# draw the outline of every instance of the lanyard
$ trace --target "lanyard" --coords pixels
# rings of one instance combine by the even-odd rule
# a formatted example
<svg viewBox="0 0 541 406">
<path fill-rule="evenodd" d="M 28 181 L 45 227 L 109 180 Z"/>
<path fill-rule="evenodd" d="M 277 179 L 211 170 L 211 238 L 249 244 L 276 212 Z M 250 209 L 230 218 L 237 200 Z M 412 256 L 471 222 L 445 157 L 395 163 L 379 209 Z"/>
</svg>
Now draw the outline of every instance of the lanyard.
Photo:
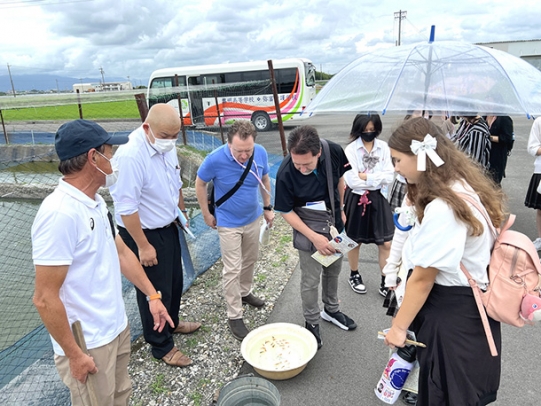
<svg viewBox="0 0 541 406">
<path fill-rule="evenodd" d="M 255 172 L 250 168 L 249 172 L 255 177 L 265 192 L 270 196 L 270 193 L 265 186 L 259 176 L 259 172 L 255 158 L 252 163 L 255 164 L 255 168 L 256 172 Z M 246 169 L 246 166 L 239 162 L 235 157 L 230 149 L 231 156 L 232 156 L 236 163 L 240 165 L 243 169 Z M 253 153 L 255 154 L 255 148 Z"/>
</svg>

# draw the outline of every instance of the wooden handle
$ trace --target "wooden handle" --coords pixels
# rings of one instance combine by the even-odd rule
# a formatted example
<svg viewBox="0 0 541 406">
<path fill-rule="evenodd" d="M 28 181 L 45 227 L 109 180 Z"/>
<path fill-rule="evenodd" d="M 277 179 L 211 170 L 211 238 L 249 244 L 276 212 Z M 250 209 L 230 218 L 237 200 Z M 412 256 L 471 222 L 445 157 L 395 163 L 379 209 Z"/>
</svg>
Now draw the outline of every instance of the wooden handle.
<svg viewBox="0 0 541 406">
<path fill-rule="evenodd" d="M 421 347 L 424 348 L 426 348 L 426 345 L 423 343 L 415 341 L 408 339 L 406 339 L 405 343 L 408 344 Z M 378 335 L 385 337 L 386 335 L 384 332 L 378 331 Z"/>
<path fill-rule="evenodd" d="M 81 322 L 76 320 L 72 325 L 72 330 L 75 340 L 77 344 L 86 355 L 88 352 L 82 329 Z M 88 374 L 86 384 L 89 395 L 91 406 L 100 406 L 97 398 L 93 383 L 94 378 L 92 374 Z"/>
</svg>

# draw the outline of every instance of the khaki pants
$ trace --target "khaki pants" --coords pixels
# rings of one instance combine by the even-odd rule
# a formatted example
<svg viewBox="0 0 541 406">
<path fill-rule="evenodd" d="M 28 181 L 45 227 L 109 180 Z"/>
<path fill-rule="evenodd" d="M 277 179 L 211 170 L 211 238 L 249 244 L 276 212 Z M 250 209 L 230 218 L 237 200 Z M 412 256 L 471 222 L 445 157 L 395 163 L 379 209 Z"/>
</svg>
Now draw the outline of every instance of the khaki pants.
<svg viewBox="0 0 541 406">
<path fill-rule="evenodd" d="M 129 326 L 110 343 L 101 347 L 89 350 L 90 354 L 93 358 L 98 370 L 97 374 L 92 375 L 93 385 L 99 405 L 109 406 L 110 405 L 118 406 L 123 405 L 128 405 L 130 396 L 132 391 L 131 382 L 128 372 L 128 367 L 131 346 L 130 339 L 130 331 Z M 71 401 L 73 406 L 90 406 L 90 400 L 86 384 L 82 384 L 71 375 L 68 358 L 64 356 L 60 356 L 55 354 L 54 359 L 58 373 L 64 383 L 70 390 Z"/>
<path fill-rule="evenodd" d="M 227 315 L 229 319 L 237 319 L 242 318 L 243 313 L 242 304 L 242 297 L 247 296 L 251 291 L 253 279 L 255 263 L 258 257 L 259 245 L 259 240 L 260 218 L 245 226 L 233 228 L 223 227 L 218 227 L 218 231 L 223 264 L 223 285 L 224 295 L 227 307 Z"/>
</svg>

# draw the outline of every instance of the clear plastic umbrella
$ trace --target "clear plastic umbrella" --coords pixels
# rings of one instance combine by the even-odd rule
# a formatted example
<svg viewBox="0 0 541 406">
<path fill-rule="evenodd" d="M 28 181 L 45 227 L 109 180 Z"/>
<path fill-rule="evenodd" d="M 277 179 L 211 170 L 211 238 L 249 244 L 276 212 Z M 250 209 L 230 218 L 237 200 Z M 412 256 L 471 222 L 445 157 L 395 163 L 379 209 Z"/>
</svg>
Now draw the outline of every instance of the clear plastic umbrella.
<svg viewBox="0 0 541 406">
<path fill-rule="evenodd" d="M 453 115 L 468 114 L 523 115 L 541 115 L 541 72 L 527 62 L 507 53 L 482 46 L 452 41 L 426 42 L 384 49 L 366 53 L 344 68 L 327 83 L 306 109 L 302 116 L 321 113 L 356 112 L 375 112 L 383 114 L 390 112 L 406 112 L 416 110 L 430 110 L 434 112 L 448 112 Z"/>
</svg>

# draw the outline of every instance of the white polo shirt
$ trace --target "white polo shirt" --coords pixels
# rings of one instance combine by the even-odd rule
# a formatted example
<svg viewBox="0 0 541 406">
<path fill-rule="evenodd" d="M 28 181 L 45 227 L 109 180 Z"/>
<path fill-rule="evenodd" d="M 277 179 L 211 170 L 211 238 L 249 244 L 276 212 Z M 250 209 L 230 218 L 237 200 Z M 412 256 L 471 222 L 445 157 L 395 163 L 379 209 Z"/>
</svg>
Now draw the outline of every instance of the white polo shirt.
<svg viewBox="0 0 541 406">
<path fill-rule="evenodd" d="M 51 195 L 45 198 L 38 211 L 32 227 L 32 237 L 33 259 L 35 265 L 50 266 L 69 266 L 65 280 L 59 291 L 60 298 L 65 307 L 70 325 L 77 320 L 81 322 L 87 347 L 91 349 L 108 344 L 127 327 L 127 319 L 122 294 L 122 285 L 119 259 L 109 220 L 107 216 L 108 210 L 106 204 L 100 195 L 96 194 L 94 201 L 81 191 L 61 179 L 58 186 Z M 51 336 L 54 352 L 59 355 L 65 355 L 59 344 Z"/>
<path fill-rule="evenodd" d="M 118 182 L 109 189 L 115 203 L 115 219 L 118 225 L 125 227 L 121 216 L 134 214 L 138 212 L 143 229 L 154 229 L 164 227 L 172 223 L 176 218 L 180 190 L 182 186 L 178 157 L 175 149 L 163 154 L 159 153 L 151 147 L 142 126 L 130 133 L 129 143 L 119 146 L 112 160 L 118 164 L 119 172 Z"/>
<path fill-rule="evenodd" d="M 410 231 L 409 236 L 404 246 L 407 269 L 412 269 L 416 266 L 437 268 L 439 272 L 436 277 L 435 283 L 446 286 L 469 286 L 467 280 L 460 267 L 461 261 L 472 276 L 480 286 L 488 284 L 487 267 L 490 260 L 490 253 L 494 242 L 494 238 L 482 214 L 468 202 L 474 216 L 484 225 L 484 232 L 479 236 L 471 236 L 465 223 L 457 220 L 450 206 L 442 200 L 438 198 L 428 204 L 425 208 L 423 221 L 421 225 L 417 219 L 415 225 Z M 480 202 L 478 197 L 469 186 L 464 186 L 461 182 L 457 182 L 451 187 L 454 191 L 468 194 L 478 202 Z"/>
</svg>

